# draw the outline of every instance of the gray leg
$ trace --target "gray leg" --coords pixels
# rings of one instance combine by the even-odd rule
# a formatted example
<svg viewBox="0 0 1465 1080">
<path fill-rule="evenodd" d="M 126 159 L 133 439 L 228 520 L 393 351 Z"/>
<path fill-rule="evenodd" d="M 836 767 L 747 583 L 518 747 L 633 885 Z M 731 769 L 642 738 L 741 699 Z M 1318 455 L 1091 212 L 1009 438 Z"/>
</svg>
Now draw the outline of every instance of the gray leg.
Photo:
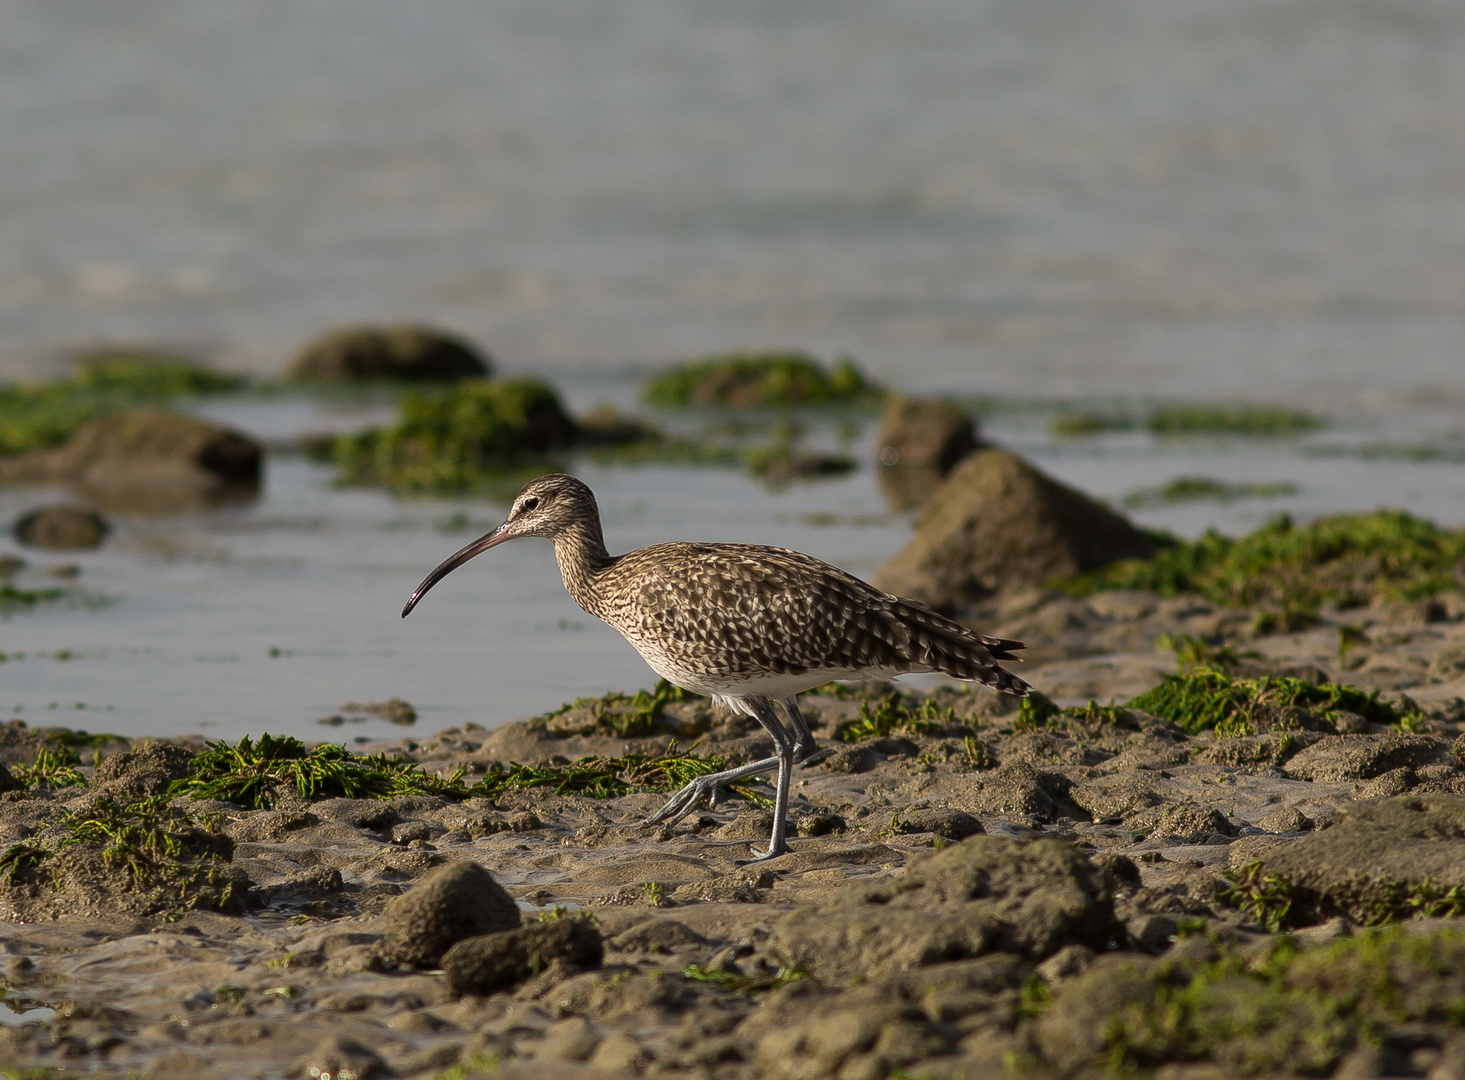
<svg viewBox="0 0 1465 1080">
<path fill-rule="evenodd" d="M 768 711 L 766 720 L 753 706 L 745 710 L 761 723 L 774 739 L 779 754 L 735 768 L 704 776 L 690 782 L 677 792 L 666 804 L 647 819 L 645 824 L 676 824 L 706 798 L 711 806 L 716 800 L 719 789 L 730 783 L 779 769 L 784 759 L 783 749 L 788 737 L 766 700 L 762 707 Z M 790 747 L 790 764 L 804 760 L 815 752 L 816 746 L 812 733 L 800 710 L 795 696 L 781 702 L 795 734 Z M 780 812 L 777 795 L 775 802 L 775 816 L 778 823 L 786 823 L 788 788 L 786 777 L 782 787 L 783 808 Z M 781 830 L 774 847 L 782 846 L 784 839 Z"/>
<path fill-rule="evenodd" d="M 795 734 L 794 745 L 794 762 L 801 762 L 813 754 L 817 748 L 813 735 L 798 706 L 796 696 L 781 701 Z"/>
<path fill-rule="evenodd" d="M 783 728 L 767 699 L 748 699 L 756 710 L 754 715 L 774 739 L 778 752 L 778 770 L 776 782 L 776 795 L 772 829 L 769 846 L 765 851 L 753 850 L 754 858 L 751 862 L 759 862 L 776 858 L 790 851 L 786 841 L 786 828 L 791 774 L 795 759 L 795 741 Z M 791 715 L 796 715 L 796 709 Z"/>
</svg>

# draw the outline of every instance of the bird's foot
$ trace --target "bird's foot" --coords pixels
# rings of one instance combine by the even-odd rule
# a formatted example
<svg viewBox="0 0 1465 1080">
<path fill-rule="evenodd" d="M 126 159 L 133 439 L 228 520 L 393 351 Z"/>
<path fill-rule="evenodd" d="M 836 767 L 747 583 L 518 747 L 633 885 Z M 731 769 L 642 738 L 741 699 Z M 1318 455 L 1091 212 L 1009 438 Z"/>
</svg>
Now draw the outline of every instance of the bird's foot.
<svg viewBox="0 0 1465 1080">
<path fill-rule="evenodd" d="M 764 863 L 791 853 L 792 849 L 784 843 L 775 848 L 770 845 L 769 849 L 752 848 L 748 849 L 754 857 L 747 860 L 735 860 L 735 866 L 746 866 Z"/>
<path fill-rule="evenodd" d="M 710 801 L 714 798 L 719 784 L 706 782 L 712 777 L 701 777 L 691 781 L 681 789 L 665 804 L 643 822 L 644 825 L 667 824 L 675 824 L 693 810 L 704 798 Z"/>
</svg>

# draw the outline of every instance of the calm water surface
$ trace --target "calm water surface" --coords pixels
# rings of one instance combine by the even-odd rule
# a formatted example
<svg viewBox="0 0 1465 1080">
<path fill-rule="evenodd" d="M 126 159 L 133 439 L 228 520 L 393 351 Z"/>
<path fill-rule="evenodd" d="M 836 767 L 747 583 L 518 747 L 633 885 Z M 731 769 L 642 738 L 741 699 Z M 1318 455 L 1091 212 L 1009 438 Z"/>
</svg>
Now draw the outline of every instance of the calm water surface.
<svg viewBox="0 0 1465 1080">
<path fill-rule="evenodd" d="M 0 7 L 0 376 L 59 371 L 72 347 L 105 340 L 193 346 L 217 363 L 275 375 L 303 338 L 345 320 L 407 318 L 441 321 L 483 341 L 508 369 L 552 377 L 575 406 L 633 401 L 638 374 L 673 356 L 711 349 L 780 346 L 850 352 L 893 386 L 1004 400 L 986 429 L 1067 480 L 1111 500 L 1184 474 L 1298 484 L 1295 497 L 1139 510 L 1139 519 L 1192 535 L 1212 525 L 1238 532 L 1285 508 L 1301 515 L 1388 505 L 1465 523 L 1465 469 L 1459 463 L 1320 455 L 1350 445 L 1424 446 L 1457 460 L 1465 441 L 1465 6 L 1440 0 L 932 0 L 787 5 L 746 0 L 290 0 L 13 1 Z M 564 596 L 547 546 L 529 541 L 497 550 L 445 582 L 407 623 L 395 613 L 424 572 L 504 512 L 487 499 L 412 500 L 330 487 L 328 472 L 293 458 L 274 458 L 259 503 L 174 518 L 123 518 L 105 549 L 75 558 L 100 610 L 52 608 L 0 622 L 0 707 L 24 718 L 129 733 L 284 731 L 347 738 L 386 726 L 316 727 L 343 702 L 407 698 L 428 730 L 469 719 L 491 724 L 547 709 L 575 695 L 648 684 L 650 674 L 633 651 Z M 613 549 L 683 537 L 789 544 L 868 574 L 909 536 L 908 521 L 888 514 L 870 472 L 775 494 L 732 472 L 582 468 L 601 498 Z M 1228 398 L 1286 402 L 1326 413 L 1330 427 L 1299 442 L 1158 442 L 1140 433 L 1067 443 L 1047 435 L 1048 413 L 1013 403 Z M 271 438 L 381 419 L 383 408 L 283 399 L 210 405 L 212 415 Z M 34 506 L 44 492 L 0 489 L 0 519 Z"/>
</svg>

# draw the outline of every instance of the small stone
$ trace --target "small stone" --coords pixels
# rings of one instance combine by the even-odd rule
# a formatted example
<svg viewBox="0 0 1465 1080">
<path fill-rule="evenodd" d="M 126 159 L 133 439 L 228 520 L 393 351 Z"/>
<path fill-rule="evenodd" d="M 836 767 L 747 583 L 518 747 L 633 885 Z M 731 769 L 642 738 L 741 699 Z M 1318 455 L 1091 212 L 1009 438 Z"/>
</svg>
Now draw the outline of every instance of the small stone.
<svg viewBox="0 0 1465 1080">
<path fill-rule="evenodd" d="M 588 969 L 599 967 L 604 956 L 601 933 L 587 920 L 565 918 L 544 921 L 515 930 L 468 938 L 453 945 L 441 959 L 450 987 L 456 993 L 486 995 L 509 988 L 534 976 L 557 960 L 572 968 Z"/>
<path fill-rule="evenodd" d="M 384 378 L 419 381 L 456 381 L 468 378 L 484 378 L 490 374 L 491 364 L 488 358 L 463 339 L 431 327 L 407 324 L 399 325 L 346 327 L 325 334 L 308 343 L 292 362 L 290 373 L 295 378 L 359 379 Z"/>
<path fill-rule="evenodd" d="M 846 831 L 847 827 L 847 822 L 842 816 L 834 814 L 816 813 L 801 818 L 797 823 L 798 835 L 806 837 L 818 837 Z"/>
<path fill-rule="evenodd" d="M 924 809 L 912 812 L 903 817 L 904 831 L 911 833 L 932 833 L 945 840 L 959 841 L 971 836 L 985 834 L 985 829 L 977 818 L 960 810 L 944 809 Z"/>
<path fill-rule="evenodd" d="M 366 1080 L 393 1075 L 376 1053 L 355 1040 L 334 1035 L 321 1043 L 313 1051 L 298 1060 L 290 1074 L 305 1080 Z"/>
<path fill-rule="evenodd" d="M 109 526 L 99 514 L 89 509 L 71 506 L 50 506 L 31 511 L 17 520 L 13 528 L 16 539 L 26 546 L 57 550 L 77 550 L 99 547 L 109 530 Z"/>
<path fill-rule="evenodd" d="M 392 842 L 405 845 L 414 841 L 429 841 L 432 836 L 432 830 L 426 822 L 420 821 L 410 821 L 393 826 L 391 834 Z"/>
<path fill-rule="evenodd" d="M 1306 830 L 1312 827 L 1312 821 L 1295 808 L 1285 808 L 1276 810 L 1259 821 L 1258 825 L 1269 833 L 1281 833 Z"/>
<path fill-rule="evenodd" d="M 435 869 L 405 894 L 394 899 L 386 908 L 387 928 L 378 948 L 383 959 L 405 966 L 436 967 L 450 948 L 464 939 L 516 929 L 522 920 L 515 902 L 486 869 L 475 862 L 464 860 Z"/>
</svg>

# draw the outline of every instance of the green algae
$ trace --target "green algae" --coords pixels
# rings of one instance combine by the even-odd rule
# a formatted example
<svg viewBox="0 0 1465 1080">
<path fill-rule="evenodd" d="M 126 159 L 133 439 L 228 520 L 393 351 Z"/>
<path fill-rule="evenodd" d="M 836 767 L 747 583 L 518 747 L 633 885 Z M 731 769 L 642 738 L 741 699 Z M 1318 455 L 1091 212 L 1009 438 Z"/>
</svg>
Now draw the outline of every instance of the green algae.
<svg viewBox="0 0 1465 1080">
<path fill-rule="evenodd" d="M 1193 592 L 1228 608 L 1267 607 L 1281 613 L 1314 613 L 1327 603 L 1346 609 L 1381 600 L 1417 600 L 1461 587 L 1465 558 L 1465 533 L 1446 529 L 1398 510 L 1328 517 L 1299 526 L 1284 514 L 1242 538 L 1229 538 L 1213 530 L 1193 542 L 1166 538 L 1165 546 L 1149 559 L 1120 561 L 1054 585 L 1080 597 L 1104 589 L 1142 589 L 1168 597 Z"/>
<path fill-rule="evenodd" d="M 694 964 L 682 968 L 683 976 L 692 980 L 712 984 L 733 992 L 755 997 L 798 981 L 804 981 L 810 978 L 808 972 L 798 967 L 780 967 L 774 973 L 751 975 L 736 971 L 730 971 Z"/>
<path fill-rule="evenodd" d="M 938 705 L 934 699 L 912 697 L 892 690 L 872 703 L 869 699 L 861 700 L 858 717 L 838 723 L 832 736 L 849 744 L 896 735 L 922 736 L 943 733 L 954 726 L 968 730 L 951 707 Z"/>
<path fill-rule="evenodd" d="M 237 878 L 223 869 L 233 858 L 234 842 L 222 832 L 222 815 L 208 814 L 193 816 L 168 805 L 168 795 L 125 801 L 101 798 L 79 810 L 67 813 L 61 823 L 64 831 L 54 845 L 31 842 L 14 845 L 0 855 L 0 871 L 10 888 L 48 886 L 60 893 L 72 888 L 117 890 L 141 895 L 151 911 L 178 911 L 198 909 L 242 911 L 244 897 L 236 890 Z"/>
<path fill-rule="evenodd" d="M 11 771 L 15 778 L 30 788 L 43 787 L 53 789 L 87 785 L 87 781 L 74 767 L 81 763 L 79 756 L 68 746 L 59 745 L 54 749 L 44 746 L 38 749 L 35 761 L 29 766 L 15 766 Z"/>
<path fill-rule="evenodd" d="M 80 425 L 122 407 L 163 402 L 177 398 L 237 391 L 247 384 L 243 378 L 204 369 L 185 357 L 121 349 L 90 354 L 68 377 L 46 382 L 24 382 L 0 386 L 0 455 L 14 455 L 55 446 L 65 441 Z"/>
<path fill-rule="evenodd" d="M 1104 1050 L 1112 1072 L 1151 1068 L 1173 1061 L 1209 1061 L 1231 1072 L 1246 1074 L 1278 1072 L 1324 1074 L 1355 1047 L 1381 1045 L 1395 1028 L 1428 1023 L 1455 1026 L 1465 1022 L 1465 932 L 1450 929 L 1419 936 L 1394 928 L 1305 949 L 1283 936 L 1258 949 L 1231 948 L 1191 970 L 1173 966 L 1155 980 L 1150 994 L 1111 1016 L 1103 1031 Z"/>
<path fill-rule="evenodd" d="M 1164 677 L 1159 685 L 1130 700 L 1126 707 L 1143 711 L 1167 721 L 1191 735 L 1209 729 L 1224 737 L 1252 734 L 1259 728 L 1298 727 L 1298 718 L 1291 710 L 1302 710 L 1330 728 L 1338 711 L 1354 713 L 1373 723 L 1398 726 L 1411 716 L 1378 699 L 1378 693 L 1335 683 L 1318 684 L 1290 677 L 1236 678 L 1221 671 L 1203 668 Z"/>
<path fill-rule="evenodd" d="M 646 402 L 662 406 L 714 406 L 735 408 L 877 402 L 883 392 L 848 357 L 840 357 L 828 370 L 809 354 L 795 351 L 762 353 L 732 353 L 687 360 L 660 373 L 647 382 L 643 392 Z"/>
<path fill-rule="evenodd" d="M 552 388 L 531 378 L 494 381 L 470 380 L 444 391 L 408 395 L 401 401 L 397 424 L 336 438 L 328 448 L 342 482 L 350 484 L 377 483 L 408 491 L 453 491 L 477 486 L 512 469 L 545 464 L 550 456 L 573 445 L 577 429 Z"/>
<path fill-rule="evenodd" d="M 1127 431 L 1135 429 L 1138 425 L 1133 418 L 1119 415 L 1085 412 L 1065 411 L 1055 415 L 1050 424 L 1050 430 L 1057 436 L 1068 438 L 1083 437 L 1118 431 Z"/>
<path fill-rule="evenodd" d="M 1160 436 L 1205 435 L 1234 435 L 1256 437 L 1273 437 L 1294 435 L 1316 430 L 1322 426 L 1320 418 L 1305 412 L 1268 406 L 1191 404 L 1161 407 L 1151 414 L 1146 424 L 1149 431 Z"/>
<path fill-rule="evenodd" d="M 629 754 L 618 757 L 587 756 L 564 765 L 495 764 L 487 775 L 465 791 L 467 795 L 493 799 L 517 790 L 549 790 L 558 795 L 571 794 L 603 799 L 639 792 L 671 792 L 698 778 L 725 769 L 724 760 L 715 755 L 704 757 L 692 755 L 691 749 L 679 753 L 674 739 L 665 754 Z M 723 789 L 759 803 L 767 802 L 744 784 L 732 784 Z"/>
<path fill-rule="evenodd" d="M 574 710 L 584 710 L 588 715 L 586 723 L 577 733 L 582 734 L 603 733 L 625 738 L 646 737 L 662 731 L 666 705 L 699 700 L 699 696 L 660 678 L 652 691 L 639 690 L 631 696 L 621 692 L 611 692 L 596 698 L 579 698 L 544 716 L 546 721 L 564 716 Z"/>
<path fill-rule="evenodd" d="M 221 799 L 253 810 L 272 807 L 280 791 L 292 789 L 306 800 L 338 797 L 388 799 L 410 794 L 437 794 L 462 797 L 465 790 L 457 780 L 443 780 L 423 772 L 418 764 L 382 754 L 356 756 L 342 746 L 325 744 L 309 748 L 298 738 L 263 734 L 257 742 L 246 735 L 234 747 L 224 742 L 207 743 L 206 749 L 194 758 L 191 775 L 170 784 L 169 797 L 188 795 L 195 799 Z"/>
<path fill-rule="evenodd" d="M 1200 476 L 1179 476 L 1156 488 L 1141 489 L 1125 496 L 1123 502 L 1126 507 L 1137 508 L 1202 501 L 1210 501 L 1225 505 L 1242 499 L 1283 497 L 1298 494 L 1298 486 L 1290 482 L 1234 482 Z"/>
<path fill-rule="evenodd" d="M 1092 700 L 1081 706 L 1060 707 L 1050 698 L 1038 690 L 1029 690 L 1020 703 L 1012 724 L 1013 732 L 1033 731 L 1041 728 L 1052 727 L 1066 721 L 1085 725 L 1108 724 L 1126 725 L 1130 722 L 1125 707 L 1110 705 L 1101 705 Z"/>
</svg>

